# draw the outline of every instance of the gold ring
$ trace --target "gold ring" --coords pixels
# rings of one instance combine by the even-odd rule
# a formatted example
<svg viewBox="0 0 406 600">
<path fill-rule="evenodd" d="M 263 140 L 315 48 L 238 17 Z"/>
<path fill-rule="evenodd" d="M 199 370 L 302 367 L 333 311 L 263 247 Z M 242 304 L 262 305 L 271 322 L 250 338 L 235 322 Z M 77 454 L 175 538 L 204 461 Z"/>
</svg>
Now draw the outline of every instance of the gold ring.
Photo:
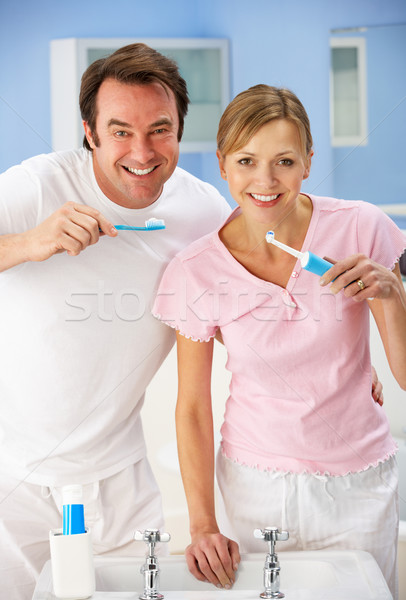
<svg viewBox="0 0 406 600">
<path fill-rule="evenodd" d="M 361 280 L 363 279 L 359 279 L 355 282 L 358 284 L 359 288 L 361 291 L 365 289 L 365 283 Z"/>
</svg>

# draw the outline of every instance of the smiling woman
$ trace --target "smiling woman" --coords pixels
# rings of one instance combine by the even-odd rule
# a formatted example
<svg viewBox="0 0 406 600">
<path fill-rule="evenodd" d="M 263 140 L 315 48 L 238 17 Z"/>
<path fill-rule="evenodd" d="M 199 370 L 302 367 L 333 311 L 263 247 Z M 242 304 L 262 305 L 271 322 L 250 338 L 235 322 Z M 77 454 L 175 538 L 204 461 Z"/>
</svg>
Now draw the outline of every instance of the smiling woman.
<svg viewBox="0 0 406 600">
<path fill-rule="evenodd" d="M 298 98 L 286 90 L 259 84 L 238 95 L 226 109 L 219 126 L 218 155 L 220 170 L 238 206 L 222 227 L 178 254 L 165 271 L 153 309 L 159 319 L 177 329 L 179 388 L 176 412 L 179 459 L 189 510 L 192 543 L 186 551 L 189 567 L 196 577 L 226 587 L 234 583 L 239 554 L 237 540 L 243 552 L 261 551 L 251 532 L 261 523 L 273 523 L 290 532 L 286 550 L 299 550 L 343 547 L 368 551 L 376 558 L 393 593 L 396 598 L 396 533 L 397 529 L 395 444 L 390 435 L 388 419 L 372 397 L 369 343 L 369 312 L 374 314 L 394 377 L 406 389 L 406 297 L 396 263 L 406 244 L 403 234 L 376 206 L 301 193 L 302 181 L 308 177 L 313 153 L 307 115 Z M 227 366 L 232 376 L 215 470 L 221 493 L 221 534 L 214 510 L 214 453 L 211 396 L 213 338 L 220 332 L 228 353 Z M 330 255 L 334 261 L 321 280 L 282 248 L 266 243 L 266 232 L 275 229 L 278 240 L 299 252 L 310 250 L 319 256 Z"/>
</svg>

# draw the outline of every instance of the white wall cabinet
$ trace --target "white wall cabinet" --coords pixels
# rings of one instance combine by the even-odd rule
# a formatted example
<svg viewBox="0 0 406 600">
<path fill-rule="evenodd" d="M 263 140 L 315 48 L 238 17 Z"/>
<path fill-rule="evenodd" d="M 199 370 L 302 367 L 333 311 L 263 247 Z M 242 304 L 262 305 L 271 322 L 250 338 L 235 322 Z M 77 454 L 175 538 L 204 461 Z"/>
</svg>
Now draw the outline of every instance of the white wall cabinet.
<svg viewBox="0 0 406 600">
<path fill-rule="evenodd" d="M 136 42 L 145 43 L 176 61 L 182 76 L 186 80 L 191 101 L 185 123 L 185 128 L 180 152 L 210 152 L 216 150 L 216 136 L 219 119 L 230 98 L 228 40 L 214 38 L 67 38 L 51 41 L 50 53 L 52 144 L 55 151 L 76 148 L 82 145 L 83 131 L 78 102 L 81 76 L 89 64 L 101 57 L 107 56 L 122 46 Z"/>
</svg>

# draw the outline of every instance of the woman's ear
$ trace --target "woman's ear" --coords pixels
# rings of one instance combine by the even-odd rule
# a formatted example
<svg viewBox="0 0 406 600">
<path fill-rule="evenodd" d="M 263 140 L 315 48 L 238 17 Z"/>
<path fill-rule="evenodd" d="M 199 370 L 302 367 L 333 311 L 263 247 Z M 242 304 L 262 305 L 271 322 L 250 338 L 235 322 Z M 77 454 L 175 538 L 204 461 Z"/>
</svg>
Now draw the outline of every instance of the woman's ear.
<svg viewBox="0 0 406 600">
<path fill-rule="evenodd" d="M 308 178 L 310 174 L 312 158 L 314 154 L 314 152 L 312 149 L 308 154 L 305 165 L 305 170 L 303 175 L 303 179 L 307 179 Z"/>
<path fill-rule="evenodd" d="M 225 157 L 222 156 L 219 150 L 217 150 L 216 153 L 219 163 L 220 173 L 221 177 L 225 180 L 227 180 L 227 176 L 225 168 Z"/>
</svg>

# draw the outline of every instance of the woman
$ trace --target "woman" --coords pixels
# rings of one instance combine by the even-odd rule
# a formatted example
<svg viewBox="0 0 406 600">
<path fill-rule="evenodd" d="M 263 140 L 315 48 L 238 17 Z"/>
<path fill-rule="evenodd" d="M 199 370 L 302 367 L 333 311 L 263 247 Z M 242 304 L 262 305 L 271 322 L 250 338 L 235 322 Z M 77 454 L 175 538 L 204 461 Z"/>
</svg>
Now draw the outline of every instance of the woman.
<svg viewBox="0 0 406 600">
<path fill-rule="evenodd" d="M 154 308 L 154 315 L 177 329 L 179 387 L 176 414 L 180 465 L 189 509 L 192 542 L 186 552 L 189 568 L 195 576 L 225 587 L 232 585 L 239 558 L 237 539 L 243 552 L 263 551 L 263 544 L 252 536 L 253 528 L 277 525 L 291 534 L 283 549 L 354 548 L 373 553 L 396 597 L 397 485 L 396 450 L 384 412 L 372 399 L 369 345 L 369 310 L 376 320 L 392 372 L 402 388 L 406 389 L 406 299 L 397 262 L 406 245 L 403 234 L 377 207 L 366 203 L 336 200 L 301 193 L 301 182 L 309 176 L 313 152 L 309 121 L 302 104 L 291 91 L 259 85 L 239 94 L 228 106 L 220 122 L 217 141 L 220 169 L 238 206 L 220 230 L 206 236 L 175 257 L 164 274 Z M 220 534 L 214 507 L 214 455 L 210 388 L 213 339 L 220 332 L 228 352 L 227 367 L 232 374 L 216 471 L 223 504 Z M 276 239 L 294 248 L 332 257 L 334 264 L 321 278 L 302 269 L 297 259 L 264 240 L 268 230 L 274 230 Z"/>
</svg>

